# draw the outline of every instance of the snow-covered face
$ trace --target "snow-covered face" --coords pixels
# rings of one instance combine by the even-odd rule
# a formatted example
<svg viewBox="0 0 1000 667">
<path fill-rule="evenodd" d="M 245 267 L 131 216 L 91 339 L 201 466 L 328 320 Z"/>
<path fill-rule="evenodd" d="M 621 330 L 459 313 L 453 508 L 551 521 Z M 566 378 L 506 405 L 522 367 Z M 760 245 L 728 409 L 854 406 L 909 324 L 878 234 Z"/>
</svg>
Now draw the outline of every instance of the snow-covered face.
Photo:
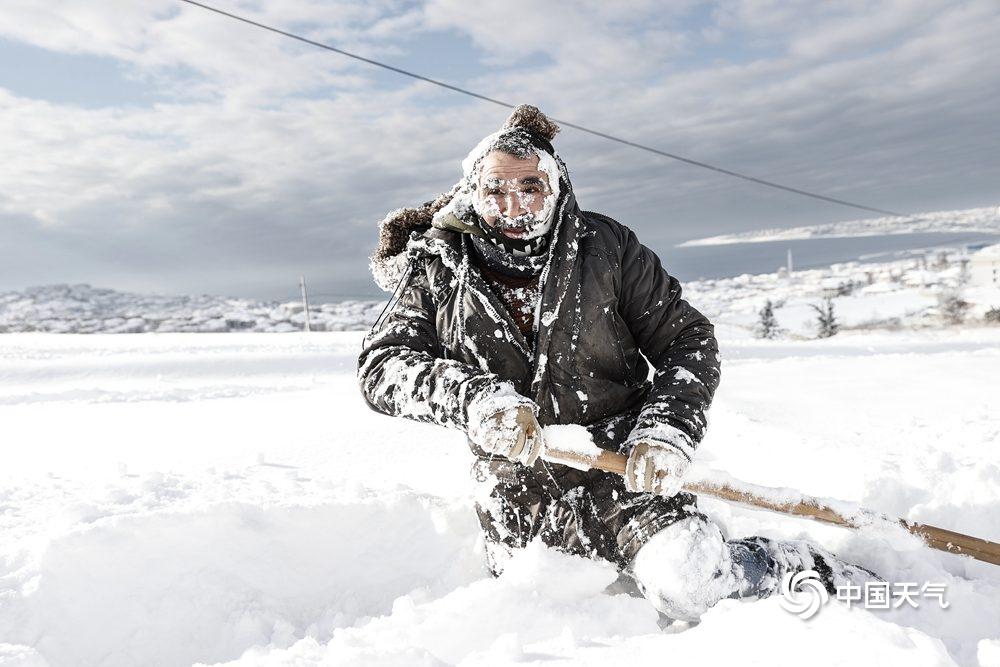
<svg viewBox="0 0 1000 667">
<path fill-rule="evenodd" d="M 530 239 L 545 234 L 550 226 L 555 204 L 556 195 L 550 186 L 548 174 L 539 169 L 539 157 L 535 155 L 522 159 L 500 151 L 493 151 L 484 158 L 481 166 L 475 206 L 476 211 L 486 223 L 510 239 Z"/>
</svg>

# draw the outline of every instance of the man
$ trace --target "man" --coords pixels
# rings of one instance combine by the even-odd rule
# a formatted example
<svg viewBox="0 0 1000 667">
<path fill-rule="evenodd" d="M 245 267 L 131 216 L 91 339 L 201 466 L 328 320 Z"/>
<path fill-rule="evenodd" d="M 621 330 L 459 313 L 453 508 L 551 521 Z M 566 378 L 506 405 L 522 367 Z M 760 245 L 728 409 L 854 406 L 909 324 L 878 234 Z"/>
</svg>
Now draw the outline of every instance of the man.
<svg viewBox="0 0 1000 667">
<path fill-rule="evenodd" d="M 722 597 L 762 597 L 774 593 L 783 572 L 816 568 L 829 589 L 846 578 L 864 578 L 866 571 L 847 565 L 810 544 L 754 538 L 730 541 L 697 509 L 695 496 L 680 491 L 685 472 L 707 427 L 705 416 L 720 378 L 720 361 L 712 324 L 681 297 L 680 285 L 630 230 L 609 217 L 578 208 L 566 167 L 550 144 L 559 128 L 534 107 L 521 105 L 498 132 L 487 137 L 463 161 L 463 177 L 451 191 L 420 208 L 395 210 L 380 225 L 380 243 L 371 263 L 377 283 L 394 294 L 385 314 L 367 337 L 359 361 L 359 381 L 366 401 L 376 411 L 464 430 L 477 457 L 473 475 L 488 489 L 477 504 L 491 570 L 498 575 L 511 553 L 535 539 L 568 552 L 611 561 L 634 580 L 656 608 L 673 619 L 694 620 Z M 579 470 L 541 460 L 542 425 L 579 424 L 587 427 L 598 446 L 629 455 L 626 476 Z"/>
</svg>

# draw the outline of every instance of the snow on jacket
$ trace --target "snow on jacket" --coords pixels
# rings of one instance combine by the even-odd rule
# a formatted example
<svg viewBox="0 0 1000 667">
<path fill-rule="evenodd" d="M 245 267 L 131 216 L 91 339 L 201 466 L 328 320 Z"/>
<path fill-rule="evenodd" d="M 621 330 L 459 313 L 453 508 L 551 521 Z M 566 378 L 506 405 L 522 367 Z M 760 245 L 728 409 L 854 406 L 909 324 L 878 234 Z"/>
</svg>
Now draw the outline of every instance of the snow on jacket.
<svg viewBox="0 0 1000 667">
<path fill-rule="evenodd" d="M 526 339 L 471 260 L 467 232 L 430 227 L 433 214 L 448 202 L 447 194 L 421 208 L 396 211 L 382 222 L 380 245 L 373 258 L 373 271 L 383 288 L 395 288 L 399 297 L 367 336 L 359 360 L 358 377 L 365 401 L 377 412 L 469 431 L 490 414 L 527 396 L 537 404 L 540 424 L 580 424 L 590 427 L 599 446 L 624 452 L 639 438 L 673 444 L 690 457 L 704 433 L 707 411 L 720 378 L 720 363 L 713 325 L 681 296 L 681 285 L 663 269 L 657 255 L 640 243 L 633 232 L 605 215 L 580 211 L 567 180 L 562 187 L 549 265 L 545 268 L 534 349 L 530 349 Z M 486 455 L 472 444 L 475 454 Z"/>
</svg>

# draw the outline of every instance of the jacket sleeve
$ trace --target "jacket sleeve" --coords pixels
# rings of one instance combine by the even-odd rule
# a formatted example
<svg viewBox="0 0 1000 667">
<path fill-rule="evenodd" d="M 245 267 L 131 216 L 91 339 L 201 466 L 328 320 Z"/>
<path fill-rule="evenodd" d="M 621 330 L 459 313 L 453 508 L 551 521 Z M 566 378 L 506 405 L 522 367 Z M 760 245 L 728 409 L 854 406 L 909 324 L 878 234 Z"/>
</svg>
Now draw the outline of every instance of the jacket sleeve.
<svg viewBox="0 0 1000 667">
<path fill-rule="evenodd" d="M 652 386 L 633 429 L 626 440 L 626 446 L 644 440 L 673 445 L 690 459 L 705 433 L 707 411 L 720 379 L 720 360 L 713 326 L 708 319 L 682 298 L 680 283 L 665 271 L 655 253 L 641 244 L 631 230 L 622 227 L 626 237 L 622 247 L 622 278 L 619 296 L 619 312 L 626 322 L 641 351 L 652 364 L 654 373 Z"/>
<path fill-rule="evenodd" d="M 444 358 L 437 334 L 435 306 L 428 291 L 426 276 L 417 269 L 406 282 L 400 298 L 388 314 L 365 338 L 358 364 L 358 379 L 364 400 L 374 410 L 381 413 L 468 431 L 475 441 L 476 429 L 485 419 L 499 411 L 521 404 L 533 404 L 529 400 L 517 394 L 513 384 L 471 365 Z"/>
</svg>

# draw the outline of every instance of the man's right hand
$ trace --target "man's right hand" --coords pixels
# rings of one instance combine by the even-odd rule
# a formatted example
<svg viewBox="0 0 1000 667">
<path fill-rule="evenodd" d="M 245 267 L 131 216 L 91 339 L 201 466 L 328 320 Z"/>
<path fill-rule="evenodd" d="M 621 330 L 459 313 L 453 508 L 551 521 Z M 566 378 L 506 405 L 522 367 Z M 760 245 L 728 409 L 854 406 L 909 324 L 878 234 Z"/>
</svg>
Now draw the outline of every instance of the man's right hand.
<svg viewBox="0 0 1000 667">
<path fill-rule="evenodd" d="M 521 463 L 527 466 L 532 466 L 540 454 L 543 444 L 541 429 L 530 406 L 520 405 L 496 413 L 486 419 L 478 431 L 478 445 L 490 453 L 503 456 L 512 461 Z"/>
</svg>

